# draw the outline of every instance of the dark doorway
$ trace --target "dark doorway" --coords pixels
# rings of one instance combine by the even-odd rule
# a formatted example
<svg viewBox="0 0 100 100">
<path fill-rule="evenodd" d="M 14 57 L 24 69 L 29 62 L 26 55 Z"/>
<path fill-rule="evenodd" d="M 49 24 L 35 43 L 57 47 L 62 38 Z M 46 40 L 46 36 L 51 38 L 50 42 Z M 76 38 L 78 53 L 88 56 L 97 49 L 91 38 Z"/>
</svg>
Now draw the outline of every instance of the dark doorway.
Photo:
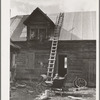
<svg viewBox="0 0 100 100">
<path fill-rule="evenodd" d="M 65 55 L 59 55 L 58 58 L 58 75 L 62 77 L 64 77 L 67 72 L 67 56 Z"/>
</svg>

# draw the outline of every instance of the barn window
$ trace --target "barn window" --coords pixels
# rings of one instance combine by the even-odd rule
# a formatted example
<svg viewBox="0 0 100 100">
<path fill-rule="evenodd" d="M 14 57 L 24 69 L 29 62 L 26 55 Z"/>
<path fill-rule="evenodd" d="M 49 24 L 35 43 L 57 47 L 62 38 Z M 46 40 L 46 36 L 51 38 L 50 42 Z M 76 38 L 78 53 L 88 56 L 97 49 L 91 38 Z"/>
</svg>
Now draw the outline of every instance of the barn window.
<svg viewBox="0 0 100 100">
<path fill-rule="evenodd" d="M 47 34 L 46 36 L 47 32 L 47 29 L 45 28 L 32 28 L 34 29 L 30 29 L 30 40 L 32 40 L 37 39 L 41 41 L 42 40 L 47 38 Z"/>
<path fill-rule="evenodd" d="M 43 29 L 39 29 L 39 39 L 41 40 L 46 39 L 46 29 L 45 28 Z"/>
<path fill-rule="evenodd" d="M 37 38 L 38 33 L 38 29 L 31 29 L 30 32 L 30 39 L 32 40 L 36 38 Z"/>
</svg>

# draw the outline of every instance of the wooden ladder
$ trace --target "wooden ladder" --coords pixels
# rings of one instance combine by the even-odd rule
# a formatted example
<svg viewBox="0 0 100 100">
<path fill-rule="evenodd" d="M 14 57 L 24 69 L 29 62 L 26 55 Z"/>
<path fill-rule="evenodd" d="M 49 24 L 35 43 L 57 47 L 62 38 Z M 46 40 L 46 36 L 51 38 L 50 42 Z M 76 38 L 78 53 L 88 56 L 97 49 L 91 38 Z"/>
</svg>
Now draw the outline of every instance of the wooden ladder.
<svg viewBox="0 0 100 100">
<path fill-rule="evenodd" d="M 54 69 L 56 58 L 57 50 L 58 42 L 60 34 L 61 29 L 63 22 L 64 17 L 64 13 L 60 13 L 58 19 L 56 21 L 56 25 L 54 31 L 54 36 L 52 40 L 51 50 L 49 60 L 47 72 L 47 77 L 48 77 L 46 81 L 46 83 L 52 83 L 53 79 L 53 75 Z"/>
</svg>

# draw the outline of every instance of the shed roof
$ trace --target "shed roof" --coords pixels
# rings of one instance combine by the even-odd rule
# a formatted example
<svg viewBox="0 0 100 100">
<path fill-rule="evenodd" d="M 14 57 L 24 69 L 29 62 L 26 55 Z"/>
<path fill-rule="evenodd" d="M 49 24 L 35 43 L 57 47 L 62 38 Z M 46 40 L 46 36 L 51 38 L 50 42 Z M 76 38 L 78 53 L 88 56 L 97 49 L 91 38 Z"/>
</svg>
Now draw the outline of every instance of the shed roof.
<svg viewBox="0 0 100 100">
<path fill-rule="evenodd" d="M 10 42 L 10 47 L 14 49 L 19 49 L 22 48 L 17 45 L 11 42 L 13 41 L 10 41 Z"/>
<path fill-rule="evenodd" d="M 63 25 L 61 31 L 59 40 L 96 40 L 96 11 L 88 11 L 86 12 L 70 12 L 64 13 L 64 20 Z M 12 40 L 15 41 L 26 41 L 27 37 L 27 29 L 25 25 L 23 23 L 28 17 L 30 15 L 18 15 L 20 16 L 16 16 L 12 18 L 11 19 L 11 33 L 10 35 Z M 55 23 L 56 21 L 56 17 L 57 19 L 58 14 L 50 14 L 52 15 L 48 15 L 51 20 Z"/>
</svg>

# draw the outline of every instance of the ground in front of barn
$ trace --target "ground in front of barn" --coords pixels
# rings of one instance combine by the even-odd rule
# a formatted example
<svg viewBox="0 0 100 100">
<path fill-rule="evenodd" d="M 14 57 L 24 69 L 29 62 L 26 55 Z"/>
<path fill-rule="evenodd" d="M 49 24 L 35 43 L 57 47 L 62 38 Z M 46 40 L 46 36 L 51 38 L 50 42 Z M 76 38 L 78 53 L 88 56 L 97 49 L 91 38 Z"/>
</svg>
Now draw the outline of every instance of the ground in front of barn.
<svg viewBox="0 0 100 100">
<path fill-rule="evenodd" d="M 11 85 L 10 94 L 11 92 L 10 99 L 11 100 L 36 100 L 36 98 L 40 97 L 40 94 L 45 92 L 46 88 L 47 89 L 49 88 L 44 84 L 36 85 L 39 83 L 36 81 L 30 81 L 32 82 L 26 81 L 20 81 L 16 83 L 16 86 L 15 84 Z M 77 90 L 76 88 L 69 88 L 68 90 L 64 92 L 62 96 L 61 97 L 61 93 L 53 93 L 55 92 L 50 93 L 50 95 L 49 99 L 45 99 L 48 100 L 96 100 L 96 89 L 94 88 L 81 88 Z M 38 98 L 37 100 L 39 100 Z"/>
</svg>

